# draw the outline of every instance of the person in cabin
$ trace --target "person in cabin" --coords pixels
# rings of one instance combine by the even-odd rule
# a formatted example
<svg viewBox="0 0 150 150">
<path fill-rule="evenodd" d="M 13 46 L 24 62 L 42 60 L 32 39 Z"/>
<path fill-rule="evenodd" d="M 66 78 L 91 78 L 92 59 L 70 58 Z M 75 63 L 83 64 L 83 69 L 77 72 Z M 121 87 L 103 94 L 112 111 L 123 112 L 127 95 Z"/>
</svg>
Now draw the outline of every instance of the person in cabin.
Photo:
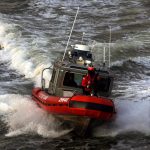
<svg viewBox="0 0 150 150">
<path fill-rule="evenodd" d="M 63 84 L 64 85 L 66 86 L 77 87 L 77 84 L 74 79 L 74 74 L 69 72 L 66 72 L 65 78 Z"/>
<path fill-rule="evenodd" d="M 88 67 L 88 71 L 87 75 L 86 75 L 83 77 L 81 85 L 83 89 L 83 94 L 88 95 L 94 96 L 92 95 L 97 96 L 96 83 L 97 78 L 97 74 L 95 72 L 95 68 L 93 67 Z"/>
</svg>

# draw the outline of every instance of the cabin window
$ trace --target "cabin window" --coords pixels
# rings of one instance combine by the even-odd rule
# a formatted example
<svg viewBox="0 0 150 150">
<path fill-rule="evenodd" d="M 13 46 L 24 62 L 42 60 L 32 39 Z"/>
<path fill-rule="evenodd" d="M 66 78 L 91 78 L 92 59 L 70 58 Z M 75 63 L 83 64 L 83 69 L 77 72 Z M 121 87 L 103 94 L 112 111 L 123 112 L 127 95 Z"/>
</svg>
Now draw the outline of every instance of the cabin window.
<svg viewBox="0 0 150 150">
<path fill-rule="evenodd" d="M 66 72 L 63 83 L 64 86 L 67 86 L 79 88 L 81 87 L 81 84 L 83 76 L 82 74 L 77 74 L 70 72 Z"/>
<path fill-rule="evenodd" d="M 87 53 L 87 57 L 88 59 L 92 59 L 92 54 L 91 53 Z"/>
<path fill-rule="evenodd" d="M 101 76 L 100 80 L 97 80 L 96 86 L 98 87 L 96 87 L 98 92 L 104 92 L 105 93 L 109 92 L 111 80 L 111 78 L 107 77 L 106 78 L 102 77 Z"/>
<path fill-rule="evenodd" d="M 52 74 L 51 81 L 53 84 L 54 82 L 55 77 L 56 73 L 56 70 L 54 69 Z"/>
<path fill-rule="evenodd" d="M 92 58 L 92 54 L 88 51 L 84 51 L 76 50 L 76 48 L 72 55 L 76 57 L 81 56 L 85 58 L 86 58 L 86 57 L 91 59 Z"/>
</svg>

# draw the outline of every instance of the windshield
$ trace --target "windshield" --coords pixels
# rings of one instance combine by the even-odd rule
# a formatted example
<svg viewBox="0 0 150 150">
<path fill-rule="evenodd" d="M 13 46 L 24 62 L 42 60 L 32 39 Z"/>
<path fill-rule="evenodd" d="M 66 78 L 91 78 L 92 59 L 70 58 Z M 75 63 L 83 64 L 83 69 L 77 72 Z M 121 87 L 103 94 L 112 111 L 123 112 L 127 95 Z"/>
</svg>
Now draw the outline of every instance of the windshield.
<svg viewBox="0 0 150 150">
<path fill-rule="evenodd" d="M 69 86 L 79 88 L 81 87 L 81 83 L 82 81 L 83 75 L 78 73 L 66 72 L 63 83 L 64 86 Z"/>
</svg>

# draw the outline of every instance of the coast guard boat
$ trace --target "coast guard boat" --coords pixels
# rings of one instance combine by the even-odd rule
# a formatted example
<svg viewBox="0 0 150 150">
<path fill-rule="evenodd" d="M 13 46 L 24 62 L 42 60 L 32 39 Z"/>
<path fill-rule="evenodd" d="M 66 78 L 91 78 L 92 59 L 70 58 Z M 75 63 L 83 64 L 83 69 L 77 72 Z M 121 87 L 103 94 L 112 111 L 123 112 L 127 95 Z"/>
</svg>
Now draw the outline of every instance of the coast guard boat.
<svg viewBox="0 0 150 150">
<path fill-rule="evenodd" d="M 85 134 L 89 126 L 93 124 L 97 124 L 99 125 L 105 122 L 109 122 L 114 118 L 115 114 L 115 107 L 113 101 L 109 97 L 111 94 L 113 83 L 113 79 L 114 79 L 113 75 L 109 69 L 104 66 L 100 67 L 95 65 L 94 66 L 96 73 L 100 78 L 96 85 L 97 92 L 97 96 L 85 95 L 83 94 L 83 90 L 81 84 L 83 77 L 87 74 L 88 70 L 87 71 L 87 66 L 92 64 L 93 61 L 92 54 L 89 47 L 85 45 L 81 44 L 77 44 L 72 46 L 72 50 L 66 55 L 67 49 L 66 47 L 65 53 L 62 59 L 56 60 L 53 65 L 53 67 L 46 68 L 42 71 L 41 84 L 43 86 L 33 88 L 32 93 L 32 99 L 43 109 L 65 123 L 69 124 L 69 126 L 75 129 L 80 129 L 76 131 L 81 135 Z M 45 87 L 45 80 L 43 76 L 45 70 L 49 69 L 52 71 L 52 75 L 49 84 L 48 88 Z M 69 39 L 67 44 L 68 46 Z"/>
<path fill-rule="evenodd" d="M 65 62 L 57 61 L 54 64 L 53 68 L 47 68 L 43 70 L 43 72 L 47 69 L 51 69 L 52 71 L 52 76 L 49 84 L 49 88 L 45 88 L 45 84 L 43 76 L 42 77 L 42 87 L 37 87 L 32 90 L 32 99 L 42 108 L 46 111 L 60 119 L 71 124 L 71 126 L 79 127 L 79 126 L 84 128 L 88 126 L 88 125 L 91 121 L 96 120 L 100 123 L 112 120 L 115 114 L 115 109 L 113 101 L 108 98 L 110 96 L 112 88 L 113 80 L 113 75 L 107 70 L 102 70 L 96 67 L 96 71 L 98 75 L 101 79 L 97 84 L 97 95 L 99 96 L 90 96 L 84 95 L 82 90 L 81 83 L 82 79 L 87 73 L 87 67 L 69 62 Z"/>
</svg>

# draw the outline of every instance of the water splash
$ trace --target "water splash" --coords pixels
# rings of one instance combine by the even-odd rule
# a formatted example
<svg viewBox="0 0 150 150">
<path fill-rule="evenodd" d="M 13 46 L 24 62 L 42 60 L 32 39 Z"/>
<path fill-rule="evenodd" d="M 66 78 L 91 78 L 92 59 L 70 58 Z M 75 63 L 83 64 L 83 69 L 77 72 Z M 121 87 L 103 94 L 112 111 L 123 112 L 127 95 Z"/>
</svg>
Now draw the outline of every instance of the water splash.
<svg viewBox="0 0 150 150">
<path fill-rule="evenodd" d="M 5 95 L 0 95 L 0 115 L 2 116 L 2 120 L 6 123 L 9 130 L 6 136 L 16 136 L 22 134 L 38 134 L 44 137 L 56 138 L 57 137 L 61 136 L 71 131 L 69 130 L 64 130 L 59 126 L 62 124 L 51 115 L 41 109 L 33 102 L 29 96 L 24 96 L 12 94 L 7 94 Z"/>
<path fill-rule="evenodd" d="M 122 100 L 118 101 L 117 100 L 116 105 L 117 113 L 115 121 L 114 121 L 111 123 L 95 129 L 93 134 L 97 137 L 102 136 L 115 136 L 119 134 L 129 132 L 136 131 L 149 135 L 150 133 L 149 127 L 150 125 L 150 100 L 140 101 L 131 101 L 125 100 L 127 101 L 120 101 Z"/>
<path fill-rule="evenodd" d="M 96 136 L 101 136 L 103 135 L 108 136 L 112 136 L 119 135 L 117 134 L 133 131 L 137 131 L 146 134 L 150 135 L 149 125 L 150 127 L 150 86 L 149 88 L 150 82 L 150 78 L 148 77 L 142 80 L 131 81 L 125 84 L 124 83 L 120 83 L 120 85 L 114 92 L 118 94 L 120 93 L 120 96 L 116 97 L 114 102 L 115 102 L 116 111 L 117 111 L 115 120 L 111 123 L 95 129 L 94 134 Z"/>
</svg>

